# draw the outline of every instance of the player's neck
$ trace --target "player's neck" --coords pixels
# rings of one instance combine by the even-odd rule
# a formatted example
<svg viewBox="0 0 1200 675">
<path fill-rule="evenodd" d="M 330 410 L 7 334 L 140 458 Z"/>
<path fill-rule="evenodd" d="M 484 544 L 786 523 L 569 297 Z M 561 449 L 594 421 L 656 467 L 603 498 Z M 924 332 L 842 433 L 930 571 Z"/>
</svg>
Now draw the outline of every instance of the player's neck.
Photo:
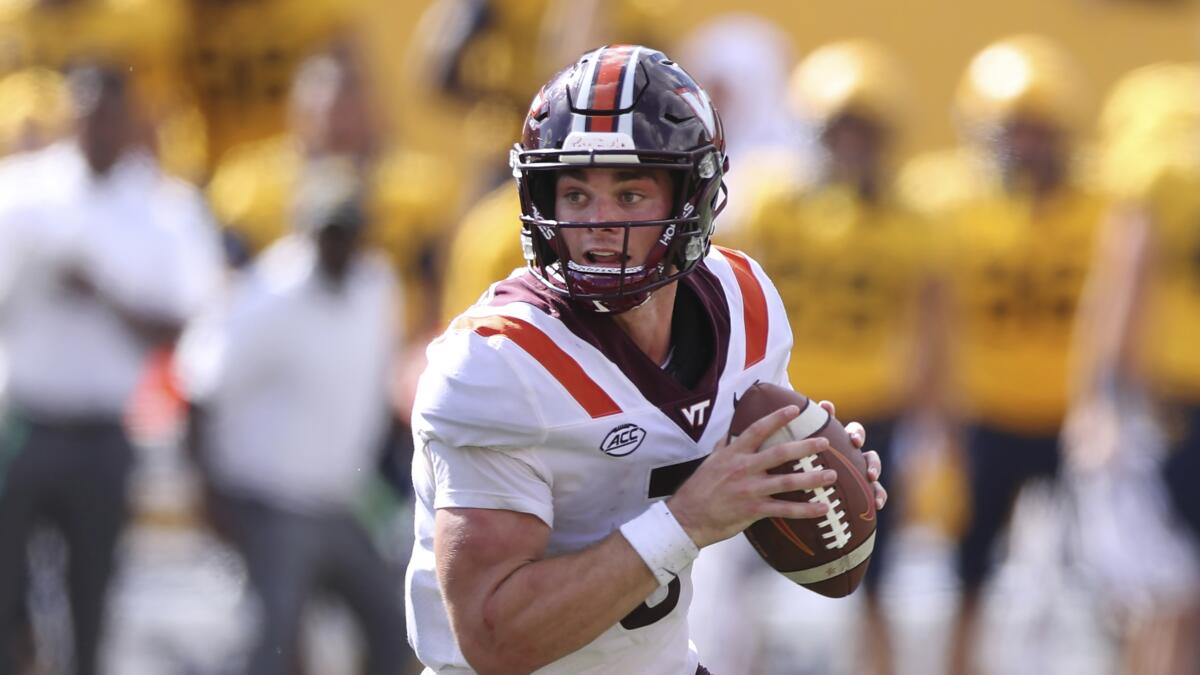
<svg viewBox="0 0 1200 675">
<path fill-rule="evenodd" d="M 653 293 L 645 304 L 623 313 L 615 315 L 613 319 L 630 337 L 639 348 L 655 363 L 664 363 L 670 350 L 671 338 L 671 328 L 677 288 L 677 283 L 671 283 Z"/>
</svg>

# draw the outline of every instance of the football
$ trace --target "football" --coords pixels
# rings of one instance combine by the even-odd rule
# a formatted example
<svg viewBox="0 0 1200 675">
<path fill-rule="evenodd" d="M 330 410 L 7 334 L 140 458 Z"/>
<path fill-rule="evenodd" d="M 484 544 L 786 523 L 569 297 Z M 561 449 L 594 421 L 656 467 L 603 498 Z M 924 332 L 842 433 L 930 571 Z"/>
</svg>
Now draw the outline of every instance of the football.
<svg viewBox="0 0 1200 675">
<path fill-rule="evenodd" d="M 827 502 L 831 508 L 825 516 L 813 519 L 764 518 L 751 525 L 744 533 L 761 557 L 776 570 L 796 583 L 827 597 L 844 597 L 853 591 L 864 577 L 875 542 L 876 515 L 873 491 L 866 478 L 867 466 L 861 451 L 855 447 L 843 425 L 826 410 L 800 393 L 777 385 L 756 383 L 737 399 L 729 434 L 733 439 L 758 420 L 788 405 L 798 405 L 801 414 L 765 441 L 760 449 L 786 442 L 820 436 L 830 440 L 830 449 L 796 462 L 777 466 L 769 472 L 777 474 L 798 471 L 837 470 L 837 482 L 828 487 L 777 494 L 776 498 L 794 501 Z"/>
</svg>

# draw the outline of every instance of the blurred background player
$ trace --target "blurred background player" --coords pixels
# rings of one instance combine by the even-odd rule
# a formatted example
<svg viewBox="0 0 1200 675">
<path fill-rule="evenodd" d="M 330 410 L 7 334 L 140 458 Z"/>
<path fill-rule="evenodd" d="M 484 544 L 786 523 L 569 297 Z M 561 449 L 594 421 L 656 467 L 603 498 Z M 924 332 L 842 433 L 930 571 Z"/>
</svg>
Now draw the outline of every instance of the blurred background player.
<svg viewBox="0 0 1200 675">
<path fill-rule="evenodd" d="M 311 56 L 298 68 L 290 95 L 289 131 L 233 149 L 216 169 L 207 191 L 218 219 L 244 244 L 247 255 L 253 256 L 288 231 L 288 207 L 306 165 L 334 158 L 349 164 L 368 186 L 366 207 L 373 226 L 366 236 L 391 258 L 404 287 L 405 325 L 407 337 L 424 336 L 435 324 L 441 278 L 440 257 L 456 209 L 458 187 L 444 162 L 435 157 L 388 144 L 360 62 L 349 46 Z"/>
<path fill-rule="evenodd" d="M 365 247 L 369 225 L 355 171 L 330 159 L 305 169 L 307 174 L 298 184 L 294 217 L 297 231 L 273 244 L 233 289 L 228 309 L 195 326 L 181 358 L 192 399 L 192 449 L 212 488 L 216 526 L 230 535 L 245 561 L 258 604 L 258 632 L 244 672 L 255 675 L 290 672 L 298 656 L 297 645 L 304 607 L 318 589 L 328 588 L 342 596 L 359 619 L 367 649 L 367 673 L 399 674 L 408 662 L 398 574 L 387 566 L 353 511 L 387 444 L 393 441 L 388 376 L 397 345 L 396 290 L 390 266 L 381 252 Z"/>
<path fill-rule="evenodd" d="M 787 113 L 788 76 L 796 61 L 795 49 L 789 36 L 776 24 L 751 11 L 717 15 L 683 36 L 680 56 L 699 80 L 704 83 L 725 124 L 729 156 L 738 169 L 729 175 L 729 204 L 723 212 L 719 239 L 733 236 L 748 212 L 759 189 L 784 181 L 786 176 L 800 177 L 811 173 L 813 166 L 812 128 Z"/>
<path fill-rule="evenodd" d="M 993 565 L 994 549 L 1020 487 L 1034 478 L 1054 478 L 1059 466 L 1058 437 L 1067 406 L 1072 321 L 1091 259 L 1096 230 L 1105 207 L 1104 200 L 1083 186 L 1074 166 L 1083 108 L 1083 77 L 1068 54 L 1047 38 L 1022 34 L 993 43 L 972 59 L 958 89 L 955 112 L 967 138 L 988 161 L 989 178 L 978 190 L 945 210 L 938 225 L 947 238 L 948 330 L 954 393 L 947 399 L 962 402 L 958 413 L 965 423 L 970 518 L 960 543 L 958 569 L 964 587 L 951 647 L 951 673 L 973 673 L 982 584 Z"/>
<path fill-rule="evenodd" d="M 309 0 L 299 3 L 283 0 L 182 0 L 187 30 L 185 39 L 179 41 L 176 54 L 180 77 L 199 111 L 203 134 L 205 167 L 209 170 L 224 160 L 225 153 L 240 144 L 267 139 L 284 131 L 287 125 L 288 93 L 299 66 L 310 56 L 347 35 L 364 4 L 358 0 Z"/>
<path fill-rule="evenodd" d="M 1104 230 L 1077 329 L 1077 397 L 1066 436 L 1075 475 L 1081 485 L 1115 483 L 1107 503 L 1083 502 L 1083 533 L 1110 540 L 1114 544 L 1087 561 L 1112 580 L 1123 632 L 1122 656 L 1125 672 L 1153 674 L 1196 672 L 1200 665 L 1200 647 L 1194 638 L 1200 626 L 1200 559 L 1196 547 L 1200 533 L 1200 503 L 1193 481 L 1200 472 L 1200 358 L 1196 346 L 1200 336 L 1200 159 L 1200 68 L 1194 63 L 1163 63 L 1139 69 L 1121 80 L 1107 99 L 1102 116 L 1102 168 L 1105 187 L 1120 200 Z M 1140 478 L 1147 484 L 1141 501 L 1119 500 L 1118 486 L 1134 483 Z"/>
<path fill-rule="evenodd" d="M 829 44 L 816 49 L 795 68 L 788 91 L 798 118 L 817 133 L 821 150 L 812 181 L 799 182 L 784 175 L 760 191 L 749 218 L 734 235 L 736 242 L 757 258 L 779 287 L 796 338 L 789 363 L 789 379 L 812 396 L 835 401 L 844 414 L 863 420 L 871 435 L 871 445 L 891 467 L 892 432 L 912 401 L 929 401 L 932 393 L 928 380 L 932 358 L 925 351 L 938 348 L 929 318 L 934 260 L 928 226 L 899 203 L 891 182 L 893 141 L 902 130 L 906 105 L 904 76 L 893 57 L 874 43 L 861 40 Z M 890 638 L 879 601 L 879 582 L 888 564 L 895 519 L 891 511 L 880 513 L 873 556 L 865 583 L 871 661 L 859 665 L 859 672 L 892 673 Z M 889 489 L 893 501 L 901 491 L 894 481 Z"/>
<path fill-rule="evenodd" d="M 63 535 L 69 558 L 67 573 L 76 673 L 95 673 L 108 584 L 114 569 L 114 549 L 128 514 L 126 488 L 135 457 L 122 419 L 151 349 L 172 342 L 184 321 L 197 311 L 216 280 L 218 261 L 214 232 L 197 193 L 162 175 L 152 158 L 141 148 L 131 94 L 122 67 L 81 66 L 71 73 L 70 84 L 76 124 L 74 137 L 36 153 L 12 159 L 0 170 L 0 251 L 4 257 L 0 269 L 0 343 L 8 360 L 0 476 L 0 639 L 0 672 L 14 672 L 10 643 L 24 597 L 26 543 L 34 528 L 46 520 Z"/>
</svg>

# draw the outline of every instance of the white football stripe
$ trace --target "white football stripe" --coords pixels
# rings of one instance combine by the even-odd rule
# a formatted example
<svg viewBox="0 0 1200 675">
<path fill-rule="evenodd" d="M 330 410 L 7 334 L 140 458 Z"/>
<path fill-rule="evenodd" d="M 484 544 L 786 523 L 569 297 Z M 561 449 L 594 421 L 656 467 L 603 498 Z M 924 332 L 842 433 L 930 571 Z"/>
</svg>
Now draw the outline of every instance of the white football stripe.
<svg viewBox="0 0 1200 675">
<path fill-rule="evenodd" d="M 784 427 L 770 435 L 759 448 L 766 448 L 783 443 L 807 438 L 824 427 L 829 419 L 829 413 L 815 402 L 810 401 L 796 418 L 791 421 Z M 731 437 L 731 440 L 737 439 L 736 435 Z"/>
<path fill-rule="evenodd" d="M 875 541 L 875 531 L 859 546 L 845 555 L 833 561 L 813 568 L 782 573 L 797 584 L 809 584 L 824 581 L 849 571 L 866 561 L 873 552 Z"/>
</svg>

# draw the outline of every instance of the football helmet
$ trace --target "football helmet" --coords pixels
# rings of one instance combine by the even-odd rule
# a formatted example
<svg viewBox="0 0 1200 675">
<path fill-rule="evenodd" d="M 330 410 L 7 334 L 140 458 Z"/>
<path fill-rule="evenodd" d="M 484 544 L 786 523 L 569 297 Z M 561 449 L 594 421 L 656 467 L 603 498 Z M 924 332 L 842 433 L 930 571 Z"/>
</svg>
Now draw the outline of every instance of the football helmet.
<svg viewBox="0 0 1200 675">
<path fill-rule="evenodd" d="M 1068 132 L 1079 131 L 1087 110 L 1083 74 L 1068 53 L 1053 41 L 1038 35 L 1025 34 L 1003 39 L 988 46 L 974 57 L 958 87 L 954 108 L 954 114 L 969 135 L 977 137 L 989 136 L 1001 125 L 1017 116 L 1029 116 Z"/>
<path fill-rule="evenodd" d="M 907 82 L 891 55 L 874 43 L 863 40 L 852 40 L 828 44 L 815 50 L 794 69 L 789 82 L 789 102 L 798 115 L 821 128 L 844 114 L 856 114 L 889 126 L 898 122 L 909 104 L 906 94 Z"/>
<path fill-rule="evenodd" d="M 645 304 L 654 290 L 688 275 L 709 250 L 714 218 L 725 205 L 722 177 L 728 169 L 723 128 L 719 115 L 705 91 L 679 66 L 660 51 L 637 45 L 609 45 L 584 54 L 576 63 L 557 74 L 537 94 L 526 117 L 521 138 L 511 152 L 510 163 L 520 196 L 523 252 L 529 268 L 544 284 L 595 311 L 617 313 Z M 663 232 L 642 265 L 609 267 L 575 263 L 560 231 L 565 228 L 596 228 L 598 223 L 558 221 L 555 215 L 555 185 L 559 171 L 595 168 L 667 169 L 673 180 L 674 199 L 671 213 L 667 219 L 604 223 L 605 228 L 624 228 L 623 260 L 627 260 L 630 230 L 636 227 L 659 227 Z"/>
</svg>

